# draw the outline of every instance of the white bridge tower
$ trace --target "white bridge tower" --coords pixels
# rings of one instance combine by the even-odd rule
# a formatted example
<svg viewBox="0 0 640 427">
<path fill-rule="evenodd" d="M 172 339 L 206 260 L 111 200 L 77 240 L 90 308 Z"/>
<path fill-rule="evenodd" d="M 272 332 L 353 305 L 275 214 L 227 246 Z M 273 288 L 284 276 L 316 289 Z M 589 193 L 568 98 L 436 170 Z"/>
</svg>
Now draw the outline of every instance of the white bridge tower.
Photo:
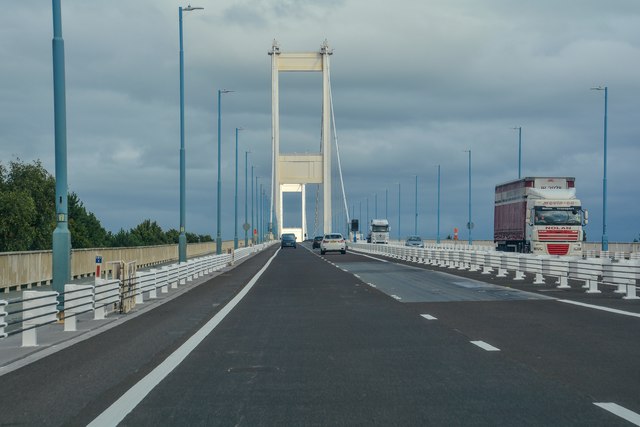
<svg viewBox="0 0 640 427">
<path fill-rule="evenodd" d="M 273 211 L 274 207 L 279 236 L 283 233 L 294 233 L 298 237 L 298 241 L 302 241 L 306 231 L 305 184 L 323 184 L 323 233 L 331 232 L 332 207 L 331 202 L 331 155 L 330 100 L 329 57 L 332 53 L 326 40 L 322 45 L 319 52 L 303 53 L 282 53 L 277 42 L 274 40 L 270 54 L 272 62 L 272 162 L 272 202 L 269 222 L 273 223 Z M 279 72 L 322 72 L 322 148 L 320 154 L 280 154 L 279 89 Z M 284 192 L 302 192 L 302 228 L 283 228 L 283 211 L 282 198 Z"/>
</svg>

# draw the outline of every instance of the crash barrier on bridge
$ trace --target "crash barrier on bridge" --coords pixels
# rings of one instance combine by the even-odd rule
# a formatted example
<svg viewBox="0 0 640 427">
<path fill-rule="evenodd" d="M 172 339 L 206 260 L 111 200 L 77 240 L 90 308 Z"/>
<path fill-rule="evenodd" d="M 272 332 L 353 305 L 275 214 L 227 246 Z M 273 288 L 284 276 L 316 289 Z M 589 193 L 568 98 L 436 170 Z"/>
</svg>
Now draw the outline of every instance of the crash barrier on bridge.
<svg viewBox="0 0 640 427">
<path fill-rule="evenodd" d="M 545 276 L 555 279 L 558 288 L 569 288 L 568 279 L 582 281 L 587 293 L 599 293 L 598 285 L 610 285 L 617 286 L 616 292 L 624 295 L 624 299 L 639 299 L 636 295 L 636 286 L 640 277 L 640 259 L 636 257 L 625 258 L 595 257 L 566 257 L 547 255 L 546 256 L 505 252 L 498 252 L 484 246 L 475 247 L 471 245 L 464 249 L 460 246 L 453 248 L 446 245 L 435 246 L 429 245 L 425 248 L 361 243 L 349 243 L 349 249 L 360 252 L 381 255 L 397 259 L 436 266 L 443 268 L 473 271 L 479 271 L 483 274 L 494 274 L 498 277 L 506 277 L 513 273 L 512 280 L 517 281 L 525 280 L 527 274 L 534 276 L 533 284 L 545 284 Z"/>
<path fill-rule="evenodd" d="M 3 338 L 22 333 L 22 347 L 38 346 L 36 329 L 42 326 L 64 321 L 64 332 L 77 331 L 78 315 L 93 312 L 93 320 L 104 320 L 111 312 L 126 313 L 125 307 L 132 308 L 139 304 L 144 304 L 145 296 L 149 299 L 157 298 L 157 292 L 168 293 L 170 288 L 174 289 L 221 269 L 266 248 L 277 242 L 269 242 L 241 249 L 218 255 L 210 255 L 145 271 L 139 271 L 129 277 L 123 279 L 113 278 L 96 278 L 93 285 L 66 284 L 63 294 L 53 291 L 22 291 L 22 297 L 10 300 L 0 300 L 0 346 Z M 64 312 L 60 313 L 59 309 L 63 300 Z M 128 282 L 123 287 L 123 281 Z"/>
<path fill-rule="evenodd" d="M 84 277 L 92 277 L 95 273 L 95 261 L 96 255 L 101 255 L 106 265 L 113 260 L 122 260 L 128 262 L 136 259 L 138 268 L 143 268 L 170 262 L 178 261 L 178 244 L 122 248 L 106 248 L 72 249 L 71 264 L 71 275 L 73 279 Z M 50 284 L 52 279 L 52 251 L 43 251 L 8 252 L 0 253 L 0 293 L 15 290 L 25 289 Z M 206 242 L 187 244 L 187 257 L 191 258 L 216 253 L 216 242 Z M 223 241 L 221 250 L 226 251 L 233 248 L 233 241 Z"/>
</svg>

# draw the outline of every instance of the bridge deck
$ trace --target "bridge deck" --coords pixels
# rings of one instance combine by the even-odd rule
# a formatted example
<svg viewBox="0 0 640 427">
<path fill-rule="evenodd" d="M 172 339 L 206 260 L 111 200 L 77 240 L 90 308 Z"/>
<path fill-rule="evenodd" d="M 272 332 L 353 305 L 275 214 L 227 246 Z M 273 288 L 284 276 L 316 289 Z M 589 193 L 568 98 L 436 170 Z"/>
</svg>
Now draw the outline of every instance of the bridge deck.
<svg viewBox="0 0 640 427">
<path fill-rule="evenodd" d="M 626 425 L 623 420 L 596 406 L 595 402 L 613 402 L 640 413 L 639 384 L 640 329 L 638 319 L 562 304 L 551 298 L 529 299 L 530 293 L 510 291 L 488 301 L 477 291 L 492 289 L 473 280 L 384 263 L 354 254 L 318 256 L 302 247 L 281 250 L 250 292 L 204 340 L 124 418 L 125 425 L 236 425 L 344 424 L 413 425 Z M 272 249 L 256 255 L 238 267 L 212 279 L 157 308 L 31 364 L 2 376 L 6 396 L 0 402 L 0 422 L 47 425 L 88 424 L 183 344 L 242 289 L 277 249 Z M 454 290 L 446 302 L 433 302 L 433 293 L 426 292 L 428 286 Z M 376 289 L 352 274 L 364 275 L 380 284 Z M 387 295 L 388 291 L 399 297 L 421 302 L 404 303 Z M 380 264 L 393 272 L 380 279 Z M 500 351 L 484 351 L 481 342 L 497 347 Z M 342 271 L 324 260 L 330 261 L 350 271 Z"/>
</svg>

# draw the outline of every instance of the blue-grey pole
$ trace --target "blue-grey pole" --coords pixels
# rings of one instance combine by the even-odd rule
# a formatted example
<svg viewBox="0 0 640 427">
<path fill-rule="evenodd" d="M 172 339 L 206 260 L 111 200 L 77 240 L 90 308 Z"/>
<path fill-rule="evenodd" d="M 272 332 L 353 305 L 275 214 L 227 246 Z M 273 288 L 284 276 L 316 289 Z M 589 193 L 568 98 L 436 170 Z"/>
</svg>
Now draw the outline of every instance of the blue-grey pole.
<svg viewBox="0 0 640 427">
<path fill-rule="evenodd" d="M 417 231 L 418 213 L 418 175 L 416 175 L 415 178 L 415 210 L 414 231 L 414 235 L 418 235 Z"/>
<path fill-rule="evenodd" d="M 235 180 L 234 203 L 234 249 L 238 249 L 238 135 L 240 128 L 235 128 Z"/>
<path fill-rule="evenodd" d="M 607 223 L 606 221 L 607 215 L 607 120 L 608 98 L 608 87 L 605 86 L 604 89 L 605 95 L 604 118 L 604 156 L 603 179 L 603 217 L 602 246 L 602 251 L 608 251 L 608 239 L 606 227 Z"/>
<path fill-rule="evenodd" d="M 369 218 L 369 205 L 368 196 L 366 199 L 366 221 L 367 227 L 368 227 L 370 223 Z"/>
<path fill-rule="evenodd" d="M 377 193 L 374 194 L 375 198 L 375 218 L 378 219 L 378 202 Z"/>
<path fill-rule="evenodd" d="M 471 150 L 467 150 L 468 152 L 468 183 L 469 187 L 468 196 L 468 222 L 467 226 L 468 230 L 468 241 L 469 245 L 472 245 L 472 233 L 471 210 Z"/>
<path fill-rule="evenodd" d="M 221 94 L 232 92 L 228 90 L 218 90 L 218 133 L 217 137 L 218 141 L 217 149 L 218 153 L 217 170 L 218 168 L 217 189 L 217 223 L 216 246 L 216 254 L 222 254 L 221 222 L 221 153 Z"/>
<path fill-rule="evenodd" d="M 388 214 L 388 188 L 386 188 L 385 191 L 385 219 L 387 219 L 387 221 L 389 217 Z"/>
<path fill-rule="evenodd" d="M 400 243 L 401 239 L 401 183 L 398 183 L 398 240 Z"/>
<path fill-rule="evenodd" d="M 249 151 L 245 151 L 245 221 L 243 228 L 245 232 L 244 239 L 244 247 L 248 247 L 248 230 L 249 232 L 248 223 L 248 167 L 248 157 Z"/>
<path fill-rule="evenodd" d="M 259 230 L 259 241 L 261 244 L 264 240 L 264 194 L 263 185 L 261 182 L 260 187 L 260 209 Z"/>
<path fill-rule="evenodd" d="M 187 262 L 187 256 L 186 221 L 186 210 L 185 205 L 186 191 L 185 152 L 184 129 L 184 62 L 183 39 L 183 11 L 190 11 L 204 8 L 198 7 L 191 7 L 190 5 L 186 8 L 179 7 L 179 45 L 180 99 L 180 191 L 180 224 L 178 250 L 179 262 Z"/>
<path fill-rule="evenodd" d="M 362 215 L 362 202 L 360 199 L 359 206 L 359 231 L 360 235 L 362 235 L 364 224 L 363 218 Z"/>
<path fill-rule="evenodd" d="M 518 127 L 518 133 L 519 137 L 518 142 L 518 179 L 522 178 L 521 177 L 521 170 L 522 150 L 522 127 Z"/>
<path fill-rule="evenodd" d="M 71 275 L 71 238 L 68 226 L 67 161 L 66 113 L 65 63 L 64 56 L 64 41 L 62 37 L 61 8 L 60 0 L 52 0 L 53 24 L 53 36 L 52 45 L 53 67 L 54 115 L 56 198 L 55 200 L 57 224 L 52 237 L 52 286 L 54 291 L 63 293 L 65 284 L 69 282 Z M 64 310 L 64 298 L 59 296 L 59 309 Z"/>
<path fill-rule="evenodd" d="M 604 90 L 604 145 L 603 168 L 603 217 L 602 234 L 601 251 L 608 251 L 608 238 L 606 228 L 607 204 L 607 121 L 608 99 L 608 86 L 600 86 L 591 88 L 593 90 Z"/>
<path fill-rule="evenodd" d="M 440 170 L 440 165 L 438 165 L 437 182 L 437 228 L 436 243 L 440 245 L 440 181 L 441 177 Z"/>
<path fill-rule="evenodd" d="M 186 225 L 185 216 L 185 185 L 185 153 L 184 130 L 184 63 L 183 40 L 183 27 L 182 20 L 183 8 L 179 6 L 179 50 L 180 92 L 180 150 L 179 154 L 180 158 L 180 215 L 179 238 L 178 247 L 179 263 L 186 262 L 187 258 L 187 245 L 185 229 Z"/>
</svg>

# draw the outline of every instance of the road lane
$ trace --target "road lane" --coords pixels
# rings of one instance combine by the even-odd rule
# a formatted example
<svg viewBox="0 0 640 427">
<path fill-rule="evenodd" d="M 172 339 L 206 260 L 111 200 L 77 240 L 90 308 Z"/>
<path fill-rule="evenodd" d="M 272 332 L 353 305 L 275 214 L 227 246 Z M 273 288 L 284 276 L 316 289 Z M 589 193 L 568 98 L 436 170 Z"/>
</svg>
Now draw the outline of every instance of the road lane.
<svg viewBox="0 0 640 427">
<path fill-rule="evenodd" d="M 123 425 L 298 425 L 302 424 L 453 425 L 624 425 L 621 420 L 594 405 L 590 398 L 569 386 L 540 375 L 525 365 L 514 362 L 498 352 L 487 352 L 471 344 L 465 336 L 440 322 L 432 322 L 414 314 L 411 304 L 401 304 L 306 250 L 284 249 L 245 298 L 184 362 L 156 387 L 124 421 Z"/>
</svg>

